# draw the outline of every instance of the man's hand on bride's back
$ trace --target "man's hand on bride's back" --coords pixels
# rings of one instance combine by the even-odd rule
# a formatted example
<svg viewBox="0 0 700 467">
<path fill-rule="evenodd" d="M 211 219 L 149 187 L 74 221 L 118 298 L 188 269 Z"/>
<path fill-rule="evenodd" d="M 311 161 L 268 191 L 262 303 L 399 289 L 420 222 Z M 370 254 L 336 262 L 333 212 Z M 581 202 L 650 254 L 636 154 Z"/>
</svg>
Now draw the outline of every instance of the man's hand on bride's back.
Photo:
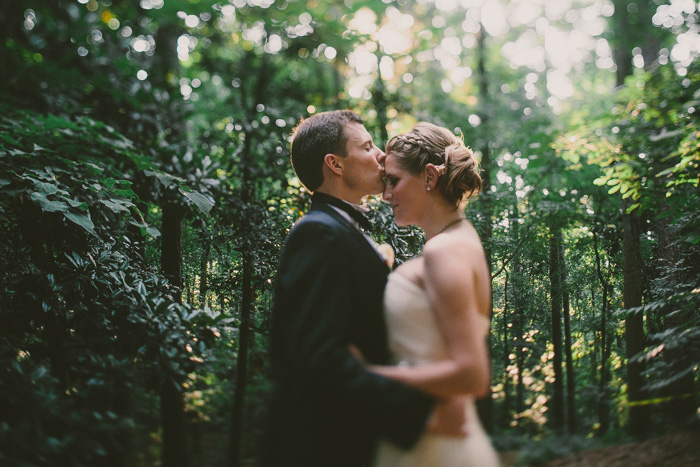
<svg viewBox="0 0 700 467">
<path fill-rule="evenodd" d="M 364 365 L 366 362 L 364 356 L 357 346 L 356 346 L 352 344 L 349 346 L 349 350 L 352 356 L 354 356 L 358 361 Z"/>
<path fill-rule="evenodd" d="M 434 434 L 456 437 L 466 437 L 467 433 L 466 426 L 467 418 L 466 416 L 467 396 L 453 396 L 453 397 L 442 399 L 438 399 L 432 414 L 428 422 L 427 431 Z"/>
</svg>

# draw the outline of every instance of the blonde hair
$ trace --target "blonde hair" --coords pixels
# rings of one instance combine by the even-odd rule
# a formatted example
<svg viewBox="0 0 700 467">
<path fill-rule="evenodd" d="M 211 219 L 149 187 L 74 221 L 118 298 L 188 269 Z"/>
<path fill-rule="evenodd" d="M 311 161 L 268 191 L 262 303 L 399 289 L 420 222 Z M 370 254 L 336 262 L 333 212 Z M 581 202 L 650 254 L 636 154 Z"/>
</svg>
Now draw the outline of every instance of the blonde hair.
<svg viewBox="0 0 700 467">
<path fill-rule="evenodd" d="M 465 146 L 464 142 L 447 129 L 428 122 L 418 122 L 410 132 L 396 136 L 390 139 L 386 147 L 386 154 L 395 156 L 400 167 L 414 175 L 421 173 L 430 162 L 438 168 L 439 176 L 436 187 L 449 202 L 459 205 L 465 200 L 477 194 L 482 189 L 482 180 L 479 174 L 478 163 L 472 150 Z"/>
</svg>

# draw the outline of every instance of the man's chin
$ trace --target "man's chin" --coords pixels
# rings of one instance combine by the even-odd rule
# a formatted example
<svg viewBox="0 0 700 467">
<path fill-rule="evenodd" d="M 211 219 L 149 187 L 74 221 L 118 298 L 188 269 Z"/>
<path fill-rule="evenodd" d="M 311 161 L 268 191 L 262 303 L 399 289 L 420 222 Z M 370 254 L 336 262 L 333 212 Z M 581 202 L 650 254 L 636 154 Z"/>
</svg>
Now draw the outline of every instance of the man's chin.
<svg viewBox="0 0 700 467">
<path fill-rule="evenodd" d="M 375 195 L 379 195 L 383 194 L 384 190 L 385 190 L 385 186 L 383 182 L 381 182 L 375 189 L 372 194 Z"/>
<path fill-rule="evenodd" d="M 372 190 L 367 192 L 367 194 L 363 195 L 363 199 L 364 198 L 372 196 L 378 196 L 382 195 L 383 191 L 383 189 L 379 189 L 381 190 Z"/>
</svg>

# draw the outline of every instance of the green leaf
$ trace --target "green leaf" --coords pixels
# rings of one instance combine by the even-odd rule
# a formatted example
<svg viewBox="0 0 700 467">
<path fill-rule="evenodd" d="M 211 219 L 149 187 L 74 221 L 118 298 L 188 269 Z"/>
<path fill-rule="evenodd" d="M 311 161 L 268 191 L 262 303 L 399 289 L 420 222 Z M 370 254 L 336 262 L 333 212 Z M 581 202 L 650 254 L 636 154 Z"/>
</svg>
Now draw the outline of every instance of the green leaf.
<svg viewBox="0 0 700 467">
<path fill-rule="evenodd" d="M 137 154 L 128 153 L 127 154 L 136 165 L 139 170 L 143 170 L 145 169 L 152 168 L 153 164 L 153 160 L 148 156 Z"/>
<path fill-rule="evenodd" d="M 214 202 L 211 201 L 205 196 L 200 193 L 194 192 L 188 192 L 180 188 L 180 192 L 186 197 L 195 203 L 200 210 L 205 214 L 208 214 L 213 206 L 214 206 Z"/>
<path fill-rule="evenodd" d="M 130 201 L 118 200 L 101 200 L 99 201 L 110 209 L 115 213 L 124 212 L 128 212 L 128 208 L 134 205 Z"/>
<path fill-rule="evenodd" d="M 155 238 L 160 237 L 160 232 L 157 228 L 147 224 L 146 222 L 138 222 L 132 219 L 127 222 L 132 225 L 139 227 L 141 230 L 142 234 L 148 234 Z"/>
<path fill-rule="evenodd" d="M 43 212 L 56 212 L 58 211 L 65 212 L 68 210 L 68 206 L 65 202 L 48 200 L 45 194 L 38 192 L 34 192 L 31 196 L 32 200 L 39 203 L 41 207 Z"/>
<path fill-rule="evenodd" d="M 66 212 L 64 215 L 71 221 L 78 225 L 82 227 L 86 230 L 91 233 L 94 231 L 94 225 L 88 215 L 77 214 L 70 212 Z"/>
<path fill-rule="evenodd" d="M 0 179 L 0 188 L 1 188 L 10 184 L 11 184 L 11 181 L 3 179 Z"/>
<path fill-rule="evenodd" d="M 77 200 L 69 199 L 67 201 L 70 206 L 76 208 L 78 208 L 86 212 L 88 207 L 86 202 L 82 202 Z"/>
<path fill-rule="evenodd" d="M 54 194 L 58 192 L 58 186 L 57 188 L 55 184 L 46 183 L 36 180 L 32 180 L 34 181 L 36 190 L 47 195 L 52 194 Z"/>
<path fill-rule="evenodd" d="M 134 191 L 130 189 L 115 189 L 113 191 L 115 195 L 122 196 L 126 198 L 136 198 L 136 195 Z"/>
<path fill-rule="evenodd" d="M 146 232 L 154 238 L 156 238 L 160 236 L 160 233 L 158 229 L 152 226 L 148 226 L 144 229 L 146 229 Z"/>
<path fill-rule="evenodd" d="M 627 207 L 626 213 L 629 214 L 636 209 L 640 207 L 640 203 L 638 203 L 631 205 L 628 209 Z"/>
<path fill-rule="evenodd" d="M 146 170 L 143 172 L 148 176 L 155 176 L 162 183 L 164 187 L 168 187 L 176 181 L 179 182 L 184 183 L 186 180 L 172 175 L 161 172 L 157 172 Z"/>
<path fill-rule="evenodd" d="M 85 162 L 85 163 L 87 166 L 92 168 L 99 172 L 104 172 L 105 169 L 93 163 L 88 161 L 89 162 Z"/>
<path fill-rule="evenodd" d="M 666 169 L 656 174 L 656 177 L 660 177 L 673 173 L 675 170 L 675 166 Z"/>
</svg>

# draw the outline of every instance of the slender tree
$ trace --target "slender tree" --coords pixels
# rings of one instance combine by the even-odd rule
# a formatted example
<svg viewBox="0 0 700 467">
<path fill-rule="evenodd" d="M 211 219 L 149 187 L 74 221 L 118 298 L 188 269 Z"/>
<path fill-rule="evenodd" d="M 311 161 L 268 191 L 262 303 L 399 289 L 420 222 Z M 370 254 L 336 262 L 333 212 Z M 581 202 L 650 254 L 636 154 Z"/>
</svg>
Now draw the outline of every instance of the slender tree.
<svg viewBox="0 0 700 467">
<path fill-rule="evenodd" d="M 510 412 L 511 400 L 510 375 L 508 368 L 510 365 L 510 356 L 513 349 L 511 341 L 511 337 L 508 331 L 510 322 L 509 317 L 510 311 L 508 307 L 508 273 L 506 270 L 504 281 L 504 293 L 503 291 L 504 302 L 502 316 L 502 334 L 503 356 L 503 363 L 504 371 L 502 380 L 503 382 L 503 392 L 504 394 L 502 412 L 503 416 L 501 418 L 502 422 L 501 425 L 505 427 L 509 426 L 508 419 Z"/>
<path fill-rule="evenodd" d="M 561 232 L 557 226 L 550 227 L 549 240 L 550 263 L 549 264 L 551 319 L 554 377 L 552 390 L 550 423 L 554 431 L 561 432 L 564 428 L 564 381 L 562 363 L 562 305 L 561 260 L 560 256 L 561 248 Z"/>
<path fill-rule="evenodd" d="M 600 426 L 599 433 L 603 434 L 607 433 L 610 423 L 610 391 L 609 384 L 611 376 L 610 371 L 610 337 L 608 334 L 608 306 L 609 300 L 608 296 L 610 287 L 608 277 L 602 272 L 601 258 L 599 246 L 597 227 L 593 229 L 593 242 L 596 265 L 596 272 L 602 289 L 601 306 L 600 331 L 600 348 L 601 352 L 599 370 L 600 377 L 599 381 L 598 400 L 598 417 Z"/>
<path fill-rule="evenodd" d="M 563 242 L 560 242 L 561 249 L 560 253 L 562 293 L 563 303 L 564 337 L 564 345 L 566 376 L 566 397 L 567 419 L 567 430 L 569 434 L 575 434 L 577 430 L 576 401 L 576 385 L 575 372 L 572 351 L 573 353 L 571 323 L 571 315 L 569 291 L 567 281 L 567 265 L 565 259 L 565 250 Z"/>
<path fill-rule="evenodd" d="M 485 221 L 481 227 L 481 237 L 490 271 L 492 267 L 492 225 L 491 221 L 493 208 L 489 193 L 491 186 L 491 172 L 492 168 L 491 151 L 489 144 L 489 128 L 490 122 L 489 105 L 491 101 L 488 84 L 489 80 L 487 73 L 486 60 L 487 48 L 486 43 L 487 33 L 481 21 L 477 39 L 478 59 L 478 73 L 479 95 L 481 103 L 481 114 L 482 126 L 486 135 L 483 144 L 480 149 L 481 157 L 480 163 L 481 167 L 482 189 L 480 196 L 480 208 Z M 493 428 L 493 400 L 490 396 L 481 401 L 480 410 L 485 428 L 490 432 Z M 488 340 L 492 339 L 489 334 Z"/>
<path fill-rule="evenodd" d="M 625 327 L 626 356 L 628 360 L 627 372 L 628 398 L 631 404 L 627 430 L 638 436 L 647 430 L 651 422 L 649 406 L 639 405 L 644 393 L 644 379 L 643 374 L 644 366 L 640 360 L 634 358 L 644 349 L 645 335 L 643 316 L 639 314 L 627 317 Z M 642 305 L 643 292 L 641 255 L 639 235 L 640 231 L 640 223 L 639 210 L 629 210 L 632 205 L 630 198 L 623 198 L 621 203 L 623 231 L 623 256 L 624 306 L 628 308 Z M 613 43 L 614 56 L 617 69 L 616 74 L 616 85 L 622 87 L 627 76 L 632 73 L 632 51 L 637 38 L 633 31 L 638 31 L 637 24 L 649 24 L 650 16 L 639 17 L 640 4 L 648 3 L 639 1 L 629 2 L 614 0 L 615 11 L 613 17 L 615 36 Z M 642 14 L 650 13 L 648 8 L 642 8 Z"/>
<path fill-rule="evenodd" d="M 628 397 L 630 408 L 628 424 L 628 430 L 634 435 L 643 435 L 648 431 L 651 419 L 650 406 L 638 403 L 645 398 L 645 378 L 643 374 L 644 366 L 643 362 L 639 355 L 645 348 L 644 317 L 641 312 L 626 316 L 625 325 L 625 333 L 626 355 L 628 360 L 627 369 Z M 639 307 L 642 303 L 642 280 L 641 275 L 642 267 L 639 243 L 639 216 L 632 213 L 626 213 L 627 209 L 631 204 L 631 200 L 627 198 L 622 201 L 623 213 L 623 266 L 624 284 L 623 288 L 624 304 L 627 308 Z"/>
</svg>

